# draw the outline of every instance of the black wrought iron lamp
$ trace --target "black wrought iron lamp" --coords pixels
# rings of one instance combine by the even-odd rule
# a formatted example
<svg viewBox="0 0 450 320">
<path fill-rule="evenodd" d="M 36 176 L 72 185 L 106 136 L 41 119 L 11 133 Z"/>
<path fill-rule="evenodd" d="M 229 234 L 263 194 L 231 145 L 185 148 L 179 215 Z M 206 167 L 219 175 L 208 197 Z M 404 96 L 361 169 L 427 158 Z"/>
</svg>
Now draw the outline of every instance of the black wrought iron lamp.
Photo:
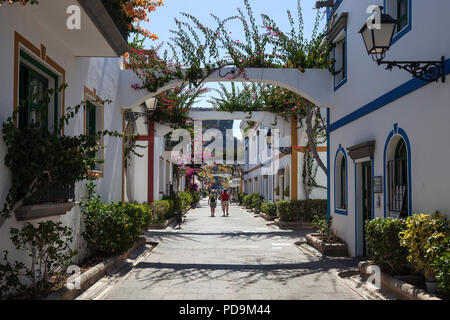
<svg viewBox="0 0 450 320">
<path fill-rule="evenodd" d="M 426 82 L 438 81 L 440 79 L 445 83 L 445 58 L 443 55 L 439 61 L 384 61 L 387 52 L 390 48 L 396 27 L 397 21 L 387 14 L 381 14 L 380 28 L 375 28 L 375 18 L 371 27 L 369 27 L 367 22 L 361 29 L 360 32 L 363 38 L 368 54 L 380 65 L 386 65 L 386 70 L 392 71 L 394 67 L 404 70 L 412 74 L 416 78 Z M 384 7 L 380 7 L 380 11 L 381 13 Z"/>
<path fill-rule="evenodd" d="M 287 154 L 291 154 L 292 152 L 292 147 L 280 147 L 278 148 L 272 147 L 273 143 L 273 137 L 270 127 L 266 136 L 267 144 L 270 150 L 271 149 L 273 148 L 279 150 L 280 153 Z"/>
</svg>

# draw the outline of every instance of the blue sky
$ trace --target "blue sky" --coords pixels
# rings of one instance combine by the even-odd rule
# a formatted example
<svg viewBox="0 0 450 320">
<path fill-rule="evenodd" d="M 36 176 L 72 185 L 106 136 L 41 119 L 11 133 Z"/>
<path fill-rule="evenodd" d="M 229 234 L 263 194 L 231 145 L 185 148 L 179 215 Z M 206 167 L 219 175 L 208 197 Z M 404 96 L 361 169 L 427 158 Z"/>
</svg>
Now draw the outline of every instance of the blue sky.
<svg viewBox="0 0 450 320">
<path fill-rule="evenodd" d="M 159 8 L 150 15 L 150 22 L 143 25 L 142 26 L 157 34 L 160 39 L 159 41 L 146 41 L 146 47 L 156 46 L 163 41 L 168 42 L 171 35 L 169 30 L 177 28 L 173 18 L 184 20 L 179 12 L 185 12 L 191 14 L 200 20 L 204 25 L 213 27 L 217 26 L 214 21 L 210 16 L 210 12 L 216 15 L 220 18 L 226 18 L 237 14 L 237 8 L 241 8 L 245 14 L 245 6 L 243 0 L 164 0 L 165 5 Z M 262 13 L 266 14 L 276 22 L 280 29 L 286 32 L 290 31 L 290 25 L 288 21 L 286 11 L 290 10 L 294 18 L 295 23 L 297 23 L 297 0 L 280 0 L 276 1 L 262 0 L 249 0 L 254 12 L 254 16 L 258 25 L 262 25 L 260 16 Z M 314 8 L 316 0 L 301 0 L 301 6 L 303 11 L 304 29 L 304 36 L 309 37 L 313 29 L 316 15 L 316 11 Z M 234 22 L 227 25 L 232 35 L 234 40 L 243 39 L 244 35 L 242 31 L 242 27 L 240 23 Z M 211 105 L 207 102 L 210 97 L 206 96 L 197 102 L 196 107 L 207 107 Z M 218 88 L 217 84 L 209 83 L 208 88 Z M 325 24 L 325 19 L 321 20 L 321 29 Z M 238 127 L 240 123 L 235 122 L 235 126 Z"/>
</svg>

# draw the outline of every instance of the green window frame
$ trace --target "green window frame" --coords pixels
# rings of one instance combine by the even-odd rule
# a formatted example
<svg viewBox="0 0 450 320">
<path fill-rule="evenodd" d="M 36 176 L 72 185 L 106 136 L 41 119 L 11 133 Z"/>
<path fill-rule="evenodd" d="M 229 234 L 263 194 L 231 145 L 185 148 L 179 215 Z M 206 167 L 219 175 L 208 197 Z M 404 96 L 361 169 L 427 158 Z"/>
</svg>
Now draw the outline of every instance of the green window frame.
<svg viewBox="0 0 450 320">
<path fill-rule="evenodd" d="M 32 77 L 37 78 L 47 84 L 45 90 L 50 89 L 48 88 L 49 78 L 54 80 L 54 126 L 53 130 L 56 130 L 58 119 L 58 113 L 59 97 L 58 93 L 59 79 L 58 75 L 40 63 L 25 51 L 21 50 L 20 55 L 21 59 L 19 77 L 19 93 L 20 101 L 30 96 L 30 81 Z M 19 112 L 19 127 L 24 128 L 24 121 L 27 126 L 32 105 L 27 105 L 25 114 Z M 48 129 L 48 111 L 45 118 L 44 128 Z M 40 72 L 36 71 L 28 65 L 29 64 L 37 68 Z"/>
<path fill-rule="evenodd" d="M 97 111 L 96 106 L 90 101 L 86 101 L 86 134 L 91 136 L 95 136 L 97 132 L 96 124 L 97 118 L 97 114 L 96 116 Z"/>
</svg>

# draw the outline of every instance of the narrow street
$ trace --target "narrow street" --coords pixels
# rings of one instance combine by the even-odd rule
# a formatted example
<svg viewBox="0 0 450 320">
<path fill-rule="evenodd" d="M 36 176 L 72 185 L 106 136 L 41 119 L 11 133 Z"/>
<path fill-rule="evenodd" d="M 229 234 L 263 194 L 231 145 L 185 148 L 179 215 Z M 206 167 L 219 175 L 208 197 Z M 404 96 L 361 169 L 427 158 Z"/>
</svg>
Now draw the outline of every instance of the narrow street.
<svg viewBox="0 0 450 320">
<path fill-rule="evenodd" d="M 229 217 L 223 217 L 219 206 L 214 218 L 210 216 L 206 200 L 202 200 L 200 206 L 188 214 L 180 230 L 170 227 L 163 231 L 150 231 L 146 233 L 148 240 L 160 243 L 153 251 L 137 264 L 114 285 L 96 299 L 191 300 L 224 300 L 233 299 L 246 300 L 269 299 L 338 299 L 343 300 L 364 298 L 344 284 L 337 274 L 340 270 L 355 266 L 354 260 L 343 258 L 323 258 L 295 245 L 308 231 L 282 230 L 260 218 L 256 218 L 236 205 L 231 205 Z M 79 298 L 89 296 L 89 290 Z"/>
</svg>

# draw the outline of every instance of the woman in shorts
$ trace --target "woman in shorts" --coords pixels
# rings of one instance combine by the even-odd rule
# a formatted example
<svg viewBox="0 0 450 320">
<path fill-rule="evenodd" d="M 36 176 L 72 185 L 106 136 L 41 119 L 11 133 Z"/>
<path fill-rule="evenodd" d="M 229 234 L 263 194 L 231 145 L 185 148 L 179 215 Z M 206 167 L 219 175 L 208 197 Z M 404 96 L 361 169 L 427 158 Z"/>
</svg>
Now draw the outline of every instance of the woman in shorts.
<svg viewBox="0 0 450 320">
<path fill-rule="evenodd" d="M 217 196 L 215 192 L 212 192 L 210 195 L 208 202 L 209 205 L 211 209 L 211 217 L 214 217 L 215 215 L 215 209 L 217 205 Z"/>
</svg>

